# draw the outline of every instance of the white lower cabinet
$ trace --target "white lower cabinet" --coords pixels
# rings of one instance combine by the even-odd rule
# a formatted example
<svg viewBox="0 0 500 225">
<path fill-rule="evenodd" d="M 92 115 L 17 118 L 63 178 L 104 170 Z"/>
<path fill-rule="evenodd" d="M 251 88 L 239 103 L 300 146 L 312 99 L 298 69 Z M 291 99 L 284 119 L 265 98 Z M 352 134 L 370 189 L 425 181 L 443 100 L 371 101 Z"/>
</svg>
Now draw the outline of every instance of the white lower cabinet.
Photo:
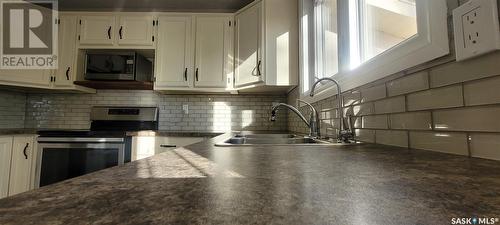
<svg viewBox="0 0 500 225">
<path fill-rule="evenodd" d="M 132 161 L 143 159 L 149 157 L 166 152 L 166 151 L 171 150 L 193 144 L 206 140 L 208 138 L 200 137 L 171 137 L 149 136 L 139 136 L 132 138 Z"/>
<path fill-rule="evenodd" d="M 11 166 L 11 162 L 12 146 L 13 138 L 9 136 L 4 136 L 0 137 L 0 198 L 8 197 L 9 183 L 10 172 Z"/>
<path fill-rule="evenodd" d="M 35 143 L 35 135 L 16 135 L 14 136 L 4 136 L 0 137 L 0 198 L 21 193 L 32 189 L 34 185 L 34 168 L 33 170 L 35 161 L 34 157 Z"/>
</svg>

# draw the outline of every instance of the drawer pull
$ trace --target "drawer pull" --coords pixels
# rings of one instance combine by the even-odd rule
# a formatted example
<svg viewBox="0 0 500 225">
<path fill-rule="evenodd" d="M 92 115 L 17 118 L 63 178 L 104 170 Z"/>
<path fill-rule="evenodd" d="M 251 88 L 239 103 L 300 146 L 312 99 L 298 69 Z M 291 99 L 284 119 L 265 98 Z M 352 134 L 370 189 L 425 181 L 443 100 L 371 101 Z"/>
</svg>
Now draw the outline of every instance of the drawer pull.
<svg viewBox="0 0 500 225">
<path fill-rule="evenodd" d="M 162 144 L 161 146 L 160 144 L 160 147 L 165 148 L 173 148 L 178 146 L 174 145 L 166 145 Z"/>
</svg>

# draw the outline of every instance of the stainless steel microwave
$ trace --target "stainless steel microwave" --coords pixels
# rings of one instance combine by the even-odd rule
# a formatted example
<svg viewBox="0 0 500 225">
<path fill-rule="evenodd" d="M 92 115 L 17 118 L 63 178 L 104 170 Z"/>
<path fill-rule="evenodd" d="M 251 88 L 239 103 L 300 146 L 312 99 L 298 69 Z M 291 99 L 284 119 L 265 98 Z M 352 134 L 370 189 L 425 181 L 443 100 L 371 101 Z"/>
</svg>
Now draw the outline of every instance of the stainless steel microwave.
<svg viewBox="0 0 500 225">
<path fill-rule="evenodd" d="M 110 81 L 114 80 L 133 81 L 152 81 L 152 63 L 143 56 L 135 52 L 122 52 L 90 51 L 86 53 L 85 70 L 85 80 L 106 80 Z"/>
</svg>

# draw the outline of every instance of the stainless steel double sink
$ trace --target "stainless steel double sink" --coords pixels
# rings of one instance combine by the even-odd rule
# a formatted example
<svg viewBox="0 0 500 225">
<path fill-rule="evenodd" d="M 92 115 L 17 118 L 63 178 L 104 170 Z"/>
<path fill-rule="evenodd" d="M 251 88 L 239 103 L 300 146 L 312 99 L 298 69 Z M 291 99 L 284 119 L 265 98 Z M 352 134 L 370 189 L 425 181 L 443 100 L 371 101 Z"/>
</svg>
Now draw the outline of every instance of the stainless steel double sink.
<svg viewBox="0 0 500 225">
<path fill-rule="evenodd" d="M 342 145 L 349 145 L 351 144 L 339 143 L 334 143 L 323 140 L 316 139 L 308 137 L 291 134 L 250 134 L 246 135 L 238 134 L 222 142 L 215 144 L 217 146 L 245 146 L 268 145 L 282 145 L 305 146 L 320 146 L 325 145 L 329 146 Z"/>
</svg>

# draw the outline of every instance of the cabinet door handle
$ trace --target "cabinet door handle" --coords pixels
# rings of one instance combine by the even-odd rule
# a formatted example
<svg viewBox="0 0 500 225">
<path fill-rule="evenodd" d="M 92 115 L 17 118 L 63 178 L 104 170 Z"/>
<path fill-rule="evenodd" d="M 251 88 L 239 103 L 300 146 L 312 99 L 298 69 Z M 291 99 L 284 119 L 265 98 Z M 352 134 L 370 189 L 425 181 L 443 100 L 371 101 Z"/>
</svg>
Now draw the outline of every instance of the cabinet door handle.
<svg viewBox="0 0 500 225">
<path fill-rule="evenodd" d="M 164 144 L 160 145 L 160 147 L 165 148 L 174 148 L 178 146 L 174 145 L 167 145 Z"/>
<path fill-rule="evenodd" d="M 195 75 L 196 81 L 199 81 L 199 75 L 198 77 L 199 73 L 199 69 L 197 67 Z"/>
<path fill-rule="evenodd" d="M 111 25 L 108 29 L 107 33 L 108 35 L 108 39 L 111 39 Z"/>
<path fill-rule="evenodd" d="M 257 66 L 257 72 L 258 76 L 259 76 L 263 75 L 261 73 L 261 68 L 260 70 L 261 64 L 261 62 L 263 61 L 259 60 Z"/>
<path fill-rule="evenodd" d="M 187 78 L 188 68 L 185 68 L 184 76 L 184 80 L 187 81 L 189 80 Z"/>
<path fill-rule="evenodd" d="M 70 80 L 69 74 L 70 70 L 70 67 L 68 67 L 65 74 L 68 81 L 69 80 Z"/>
<path fill-rule="evenodd" d="M 252 70 L 251 75 L 256 76 L 261 76 L 261 72 L 260 68 L 261 64 L 261 60 L 260 59 L 257 63 L 256 67 Z M 257 71 L 257 73 L 254 72 Z"/>
<path fill-rule="evenodd" d="M 121 26 L 119 30 L 119 34 L 121 40 L 122 38 L 122 34 L 123 26 Z"/>
<path fill-rule="evenodd" d="M 27 150 L 29 146 L 29 142 L 28 144 L 27 142 L 24 148 L 23 153 L 25 157 L 25 159 L 28 159 Z"/>
</svg>

